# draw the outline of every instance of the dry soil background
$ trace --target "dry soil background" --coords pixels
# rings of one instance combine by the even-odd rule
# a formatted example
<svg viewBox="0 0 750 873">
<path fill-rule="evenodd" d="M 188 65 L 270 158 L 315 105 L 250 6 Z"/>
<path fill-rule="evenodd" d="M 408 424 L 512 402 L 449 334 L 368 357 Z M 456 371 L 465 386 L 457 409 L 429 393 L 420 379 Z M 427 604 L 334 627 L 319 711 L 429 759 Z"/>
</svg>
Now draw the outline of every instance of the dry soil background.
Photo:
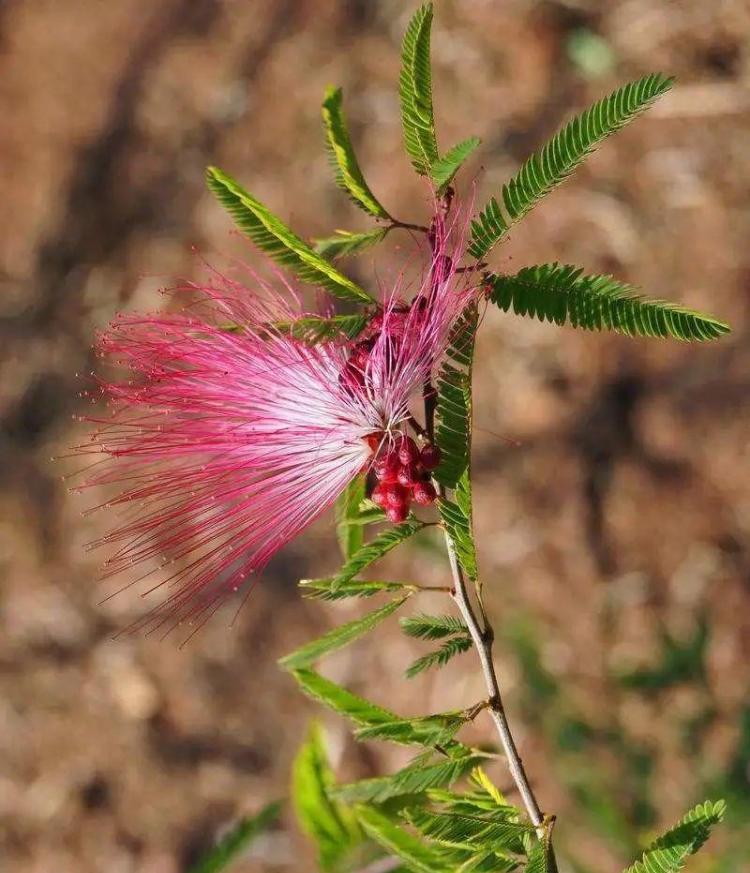
<svg viewBox="0 0 750 873">
<path fill-rule="evenodd" d="M 80 378 L 91 369 L 90 338 L 118 309 L 162 306 L 157 287 L 195 269 L 194 245 L 207 254 L 247 248 L 229 235 L 229 221 L 203 189 L 204 165 L 223 165 L 305 236 L 367 225 L 332 183 L 322 146 L 318 106 L 327 83 L 343 83 L 356 143 L 372 188 L 400 217 L 424 218 L 425 194 L 402 154 L 395 88 L 400 37 L 413 4 L 359 0 L 7 0 L 0 4 L 0 481 L 0 683 L 0 870 L 35 873 L 180 873 L 235 817 L 285 793 L 289 764 L 313 710 L 274 664 L 289 648 L 360 609 L 302 602 L 294 589 L 298 577 L 334 568 L 334 542 L 322 524 L 274 561 L 235 627 L 218 618 L 188 646 L 110 636 L 144 607 L 133 592 L 99 607 L 96 556 L 82 550 L 105 523 L 66 492 L 55 456 L 79 439 Z M 523 751 L 545 805 L 559 814 L 558 842 L 577 870 L 618 871 L 646 834 L 707 794 L 735 797 L 733 822 L 711 845 L 722 870 L 741 870 L 746 855 L 750 716 L 747 662 L 750 594 L 748 416 L 750 10 L 742 0 L 588 2 L 438 1 L 434 45 L 436 103 L 443 144 L 476 132 L 485 143 L 474 169 L 483 199 L 573 112 L 622 82 L 657 68 L 678 75 L 679 87 L 653 111 L 614 139 L 525 222 L 494 260 L 500 269 L 557 259 L 608 272 L 731 321 L 735 333 L 710 348 L 592 336 L 489 312 L 480 342 L 477 384 L 477 513 L 483 575 L 499 633 L 499 662 Z M 395 624 L 330 663 L 329 674 L 407 714 L 469 703 L 483 694 L 471 655 L 408 686 L 398 677 L 419 648 L 399 637 Z M 309 849 L 287 813 L 282 826 L 235 870 L 311 870 Z M 404 760 L 387 748 L 355 746 L 340 721 L 329 720 L 332 754 L 348 776 L 365 775 Z M 391 558 L 388 570 L 413 578 L 445 579 L 445 564 L 428 544 Z M 371 281 L 372 259 L 365 257 L 350 268 L 359 281 Z"/>
</svg>

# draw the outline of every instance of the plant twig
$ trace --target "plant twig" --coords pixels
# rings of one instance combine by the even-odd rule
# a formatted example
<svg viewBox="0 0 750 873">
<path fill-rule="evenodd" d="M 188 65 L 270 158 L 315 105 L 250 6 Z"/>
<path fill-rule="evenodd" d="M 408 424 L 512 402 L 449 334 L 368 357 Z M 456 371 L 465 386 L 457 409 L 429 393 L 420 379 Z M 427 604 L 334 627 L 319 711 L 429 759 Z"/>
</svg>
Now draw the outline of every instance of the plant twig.
<svg viewBox="0 0 750 873">
<path fill-rule="evenodd" d="M 530 820 L 537 830 L 538 838 L 547 846 L 549 873 L 557 873 L 556 861 L 550 841 L 549 819 L 542 813 L 524 768 L 523 763 L 512 735 L 503 704 L 492 655 L 494 634 L 482 609 L 482 628 L 469 599 L 465 579 L 457 558 L 454 545 L 447 530 L 445 530 L 445 539 L 454 585 L 451 595 L 467 627 L 478 654 L 489 696 L 488 708 L 498 733 L 512 778 L 520 794 Z"/>
</svg>

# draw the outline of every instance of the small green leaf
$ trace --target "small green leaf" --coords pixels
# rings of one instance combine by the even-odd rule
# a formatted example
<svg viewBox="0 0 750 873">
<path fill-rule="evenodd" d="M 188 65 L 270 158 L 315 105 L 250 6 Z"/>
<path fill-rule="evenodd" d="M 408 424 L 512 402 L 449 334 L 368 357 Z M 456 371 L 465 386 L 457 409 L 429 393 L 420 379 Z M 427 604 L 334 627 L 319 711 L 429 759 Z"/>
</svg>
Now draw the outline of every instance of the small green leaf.
<svg viewBox="0 0 750 873">
<path fill-rule="evenodd" d="M 341 570 L 334 578 L 332 588 L 348 583 L 352 580 L 364 569 L 424 527 L 424 523 L 417 520 L 411 520 L 398 525 L 380 534 L 360 549 L 349 559 Z"/>
<path fill-rule="evenodd" d="M 371 802 L 382 803 L 391 798 L 420 793 L 432 788 L 449 786 L 473 769 L 485 756 L 478 754 L 464 754 L 458 757 L 450 757 L 433 764 L 425 765 L 421 759 L 392 775 L 361 780 L 357 782 L 339 786 L 335 790 L 335 797 L 345 803 Z"/>
<path fill-rule="evenodd" d="M 369 232 L 355 233 L 341 230 L 337 230 L 333 237 L 314 240 L 316 252 L 329 260 L 333 260 L 337 258 L 359 254 L 384 240 L 390 228 L 385 226 Z"/>
<path fill-rule="evenodd" d="M 414 744 L 432 747 L 445 745 L 452 741 L 455 735 L 466 722 L 466 716 L 462 713 L 445 713 L 415 718 L 399 719 L 359 728 L 355 733 L 357 740 L 384 740 L 409 745 Z"/>
<path fill-rule="evenodd" d="M 352 480 L 337 500 L 335 510 L 337 526 L 337 535 L 343 558 L 348 561 L 364 544 L 364 531 L 362 525 L 351 524 L 359 515 L 359 506 L 365 496 L 365 474 L 360 474 Z"/>
<path fill-rule="evenodd" d="M 431 174 L 438 196 L 442 195 L 451 184 L 455 175 L 465 161 L 481 143 L 480 139 L 474 136 L 458 143 L 443 156 L 434 162 L 431 167 Z"/>
<path fill-rule="evenodd" d="M 537 842 L 529 853 L 527 863 L 524 869 L 524 873 L 552 873 L 549 863 L 549 852 L 542 842 Z"/>
<path fill-rule="evenodd" d="M 624 873 L 677 873 L 682 870 L 688 857 L 696 853 L 708 839 L 713 826 L 722 821 L 727 806 L 723 800 L 715 802 L 706 801 L 688 812 L 679 824 L 656 839 L 645 851 L 641 859 L 629 867 Z"/>
<path fill-rule="evenodd" d="M 472 223 L 472 237 L 468 252 L 477 259 L 483 258 L 507 233 L 510 227 L 526 215 L 541 199 L 569 176 L 579 165 L 603 140 L 640 114 L 672 86 L 673 79 L 655 73 L 623 86 L 575 117 L 540 150 L 528 159 L 517 174 L 502 189 L 504 212 L 497 199 L 493 197 Z"/>
<path fill-rule="evenodd" d="M 423 836 L 454 847 L 480 849 L 487 851 L 508 850 L 521 854 L 523 850 L 522 836 L 533 832 L 533 826 L 508 819 L 503 820 L 479 815 L 459 814 L 443 812 L 433 812 L 417 808 L 407 810 L 407 818 L 420 832 Z"/>
<path fill-rule="evenodd" d="M 421 175 L 429 176 L 431 168 L 439 158 L 436 139 L 432 95 L 430 60 L 430 44 L 433 9 L 432 3 L 427 3 L 417 10 L 407 26 L 402 45 L 400 84 L 401 115 L 405 147 L 417 172 Z"/>
<path fill-rule="evenodd" d="M 357 205 L 372 216 L 386 219 L 390 218 L 389 214 L 372 193 L 364 178 L 360 168 L 351 142 L 342 107 L 342 92 L 340 88 L 328 87 L 322 107 L 324 126 L 333 164 L 336 171 L 336 179 L 338 186 L 346 192 Z"/>
<path fill-rule="evenodd" d="M 278 801 L 264 807 L 256 816 L 242 818 L 219 842 L 204 858 L 191 868 L 190 873 L 217 873 L 226 869 L 232 861 L 238 858 L 260 834 L 269 829 L 272 824 L 277 820 L 281 810 L 281 805 Z"/>
<path fill-rule="evenodd" d="M 290 654 L 280 659 L 279 664 L 285 668 L 292 670 L 308 666 L 323 656 L 344 647 L 367 633 L 397 610 L 408 599 L 408 595 L 393 600 L 382 607 L 366 615 L 362 618 L 352 621 L 333 629 L 321 637 L 308 643 Z"/>
<path fill-rule="evenodd" d="M 336 870 L 340 863 L 364 838 L 353 813 L 330 798 L 329 791 L 336 783 L 325 751 L 322 733 L 318 725 L 313 723 L 310 728 L 307 739 L 300 749 L 294 761 L 292 772 L 292 795 L 296 814 L 302 828 L 313 840 L 317 846 L 319 867 L 325 873 Z"/>
<path fill-rule="evenodd" d="M 434 475 L 438 482 L 448 488 L 455 488 L 462 474 L 469 469 L 472 417 L 471 378 L 475 338 L 478 322 L 478 309 L 471 306 L 456 323 L 451 332 L 445 361 L 438 375 L 436 387 L 438 392 L 437 409 L 436 441 L 441 453 L 441 462 Z"/>
<path fill-rule="evenodd" d="M 422 614 L 416 616 L 400 619 L 400 625 L 403 632 L 408 636 L 430 640 L 440 639 L 458 634 L 463 635 L 468 635 L 468 629 L 460 617 L 449 615 L 443 615 L 437 616 Z"/>
<path fill-rule="evenodd" d="M 245 190 L 231 177 L 215 167 L 208 167 L 207 172 L 207 184 L 238 225 L 256 244 L 278 263 L 292 270 L 303 281 L 323 287 L 339 298 L 360 303 L 373 303 L 373 297 L 341 273 L 324 258 L 315 252 L 297 236 L 275 215 Z"/>
<path fill-rule="evenodd" d="M 525 267 L 513 276 L 494 275 L 488 279 L 491 290 L 490 300 L 506 312 L 512 309 L 517 314 L 563 325 L 569 321 L 571 326 L 588 330 L 610 330 L 630 336 L 671 337 L 681 340 L 705 341 L 715 339 L 729 332 L 728 325 L 710 316 L 661 300 L 643 297 L 631 286 L 605 275 L 584 275 L 582 268 L 554 263 Z"/>
<path fill-rule="evenodd" d="M 342 584 L 337 584 L 335 577 L 301 580 L 299 584 L 305 597 L 327 601 L 336 601 L 341 599 L 370 597 L 381 592 L 390 592 L 408 590 L 416 590 L 416 586 L 412 586 L 406 583 L 371 580 L 352 580 Z"/>
<path fill-rule="evenodd" d="M 454 657 L 469 650 L 473 644 L 469 637 L 455 637 L 445 641 L 440 648 L 430 653 L 415 660 L 406 670 L 406 677 L 412 678 L 427 669 L 437 666 L 443 667 L 446 664 Z"/>
<path fill-rule="evenodd" d="M 388 854 L 400 858 L 408 868 L 416 873 L 447 873 L 451 868 L 446 866 L 439 850 L 429 847 L 408 832 L 394 824 L 381 812 L 370 806 L 357 806 L 356 813 L 361 825 L 368 835 L 385 849 Z"/>
<path fill-rule="evenodd" d="M 305 693 L 309 696 L 350 719 L 359 725 L 367 726 L 390 723 L 399 717 L 395 714 L 349 691 L 336 683 L 309 669 L 294 669 L 293 675 Z"/>
</svg>

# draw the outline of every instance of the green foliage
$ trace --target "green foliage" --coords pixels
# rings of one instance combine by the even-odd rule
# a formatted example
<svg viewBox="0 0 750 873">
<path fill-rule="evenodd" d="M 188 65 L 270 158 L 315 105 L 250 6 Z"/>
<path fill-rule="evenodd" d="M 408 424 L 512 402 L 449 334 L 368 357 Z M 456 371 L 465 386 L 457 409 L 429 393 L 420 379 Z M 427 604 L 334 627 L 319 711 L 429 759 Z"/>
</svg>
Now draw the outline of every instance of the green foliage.
<svg viewBox="0 0 750 873">
<path fill-rule="evenodd" d="M 706 801 L 689 811 L 679 824 L 656 839 L 645 851 L 641 860 L 630 866 L 625 873 L 677 873 L 684 868 L 685 860 L 699 850 L 709 837 L 712 827 L 723 819 L 726 807 L 723 800 L 715 802 Z"/>
<path fill-rule="evenodd" d="M 524 268 L 512 276 L 490 276 L 491 300 L 506 312 L 512 308 L 515 313 L 562 325 L 569 321 L 573 327 L 600 331 L 606 329 L 630 336 L 671 337 L 682 340 L 704 341 L 718 338 L 729 331 L 729 327 L 717 319 L 662 300 L 644 298 L 631 286 L 605 275 L 583 275 L 582 268 L 552 263 Z"/>
<path fill-rule="evenodd" d="M 359 474 L 349 484 L 337 500 L 335 508 L 337 527 L 337 535 L 343 558 L 348 561 L 364 544 L 364 533 L 363 526 L 356 523 L 359 516 L 359 507 L 365 496 L 365 489 L 366 483 L 364 474 Z"/>
<path fill-rule="evenodd" d="M 414 873 L 448 873 L 451 868 L 445 864 L 443 856 L 437 849 L 432 849 L 407 831 L 393 823 L 386 815 L 372 807 L 363 805 L 356 808 L 356 812 L 361 825 L 369 836 L 383 847 L 390 855 L 400 858 Z"/>
<path fill-rule="evenodd" d="M 354 553 L 335 577 L 332 584 L 333 590 L 351 581 L 363 570 L 375 561 L 389 552 L 405 540 L 409 538 L 424 527 L 424 523 L 417 520 L 410 520 L 385 531 Z"/>
<path fill-rule="evenodd" d="M 434 616 L 425 614 L 400 620 L 401 629 L 408 635 L 417 638 L 428 640 L 445 640 L 440 648 L 418 659 L 410 665 L 406 672 L 407 677 L 412 677 L 434 666 L 443 666 L 455 656 L 469 650 L 472 644 L 466 625 L 460 618 L 448 615 Z"/>
<path fill-rule="evenodd" d="M 510 228 L 535 206 L 537 202 L 568 177 L 585 158 L 606 138 L 649 107 L 656 99 L 671 87 L 673 79 L 655 73 L 621 87 L 574 118 L 539 151 L 529 158 L 518 173 L 502 189 L 503 210 L 494 196 L 472 223 L 472 238 L 468 253 L 477 258 L 483 258 L 492 247 L 502 239 Z"/>
<path fill-rule="evenodd" d="M 315 252 L 266 207 L 241 187 L 234 179 L 215 167 L 209 167 L 207 171 L 207 184 L 232 217 L 240 229 L 257 245 L 279 264 L 292 270 L 302 280 L 322 287 L 341 299 L 361 303 L 373 303 L 369 294 L 341 273 L 324 258 Z"/>
<path fill-rule="evenodd" d="M 406 670 L 406 677 L 411 678 L 426 670 L 436 666 L 442 667 L 454 657 L 469 650 L 473 644 L 470 637 L 459 636 L 447 640 L 436 650 L 415 660 Z"/>
<path fill-rule="evenodd" d="M 372 216 L 387 219 L 391 217 L 373 194 L 366 182 L 360 168 L 351 142 L 342 108 L 342 92 L 340 88 L 328 87 L 322 107 L 324 126 L 338 185 L 346 192 L 357 205 Z"/>
<path fill-rule="evenodd" d="M 306 667 L 323 656 L 341 648 L 364 635 L 393 613 L 405 602 L 409 594 L 391 601 L 382 607 L 364 616 L 333 629 L 321 637 L 308 643 L 280 660 L 280 665 L 290 670 Z"/>
<path fill-rule="evenodd" d="M 434 475 L 438 482 L 448 488 L 455 488 L 460 478 L 469 468 L 470 456 L 472 413 L 471 379 L 475 337 L 478 323 L 478 312 L 475 306 L 465 312 L 452 329 L 445 360 L 438 375 L 436 387 L 438 394 L 436 413 L 437 417 L 436 442 L 441 452 L 441 462 Z"/>
<path fill-rule="evenodd" d="M 379 581 L 352 580 L 337 585 L 335 577 L 300 580 L 299 585 L 307 598 L 328 601 L 334 601 L 351 598 L 369 597 L 382 592 L 390 592 L 404 590 L 416 590 L 415 586 L 410 586 L 406 583 Z"/>
<path fill-rule="evenodd" d="M 379 706 L 356 695 L 334 682 L 309 669 L 303 668 L 293 670 L 293 676 L 307 695 L 362 726 L 371 726 L 379 724 L 387 724 L 399 719 L 397 715 Z"/>
<path fill-rule="evenodd" d="M 380 723 L 360 728 L 355 731 L 356 738 L 362 741 L 369 740 L 384 740 L 407 745 L 415 744 L 429 747 L 444 746 L 452 741 L 455 735 L 466 722 L 466 716 L 461 713 L 443 713 L 413 718 L 397 719 L 393 721 Z"/>
<path fill-rule="evenodd" d="M 322 732 L 314 722 L 310 728 L 307 739 L 300 749 L 294 761 L 292 773 L 292 797 L 297 817 L 302 828 L 316 843 L 319 867 L 325 873 L 339 869 L 341 863 L 364 838 L 355 816 L 351 811 L 331 798 L 329 792 L 336 782 L 325 752 Z"/>
<path fill-rule="evenodd" d="M 388 232 L 389 227 L 382 227 L 369 232 L 355 233 L 337 229 L 333 237 L 315 240 L 315 251 L 322 256 L 332 261 L 337 258 L 359 254 L 379 243 L 385 238 Z"/>
<path fill-rule="evenodd" d="M 483 753 L 474 752 L 461 747 L 460 752 L 454 757 L 447 757 L 434 763 L 425 763 L 422 756 L 393 775 L 362 780 L 338 787 L 335 791 L 335 796 L 341 801 L 351 803 L 369 802 L 382 803 L 392 798 L 408 795 L 418 794 L 432 788 L 448 787 L 468 773 L 487 756 Z"/>
<path fill-rule="evenodd" d="M 355 735 L 358 739 L 384 739 L 402 744 L 429 746 L 441 745 L 451 749 L 461 748 L 459 744 L 450 741 L 466 720 L 462 713 L 446 713 L 414 718 L 403 718 L 351 692 L 334 682 L 309 669 L 298 669 L 292 673 L 306 694 L 359 725 Z"/>
<path fill-rule="evenodd" d="M 432 163 L 431 168 L 432 179 L 436 189 L 436 193 L 441 196 L 451 184 L 455 175 L 465 161 L 481 143 L 480 139 L 474 136 L 458 143 L 443 156 Z"/>
<path fill-rule="evenodd" d="M 402 46 L 400 85 L 401 116 L 405 147 L 417 172 L 421 175 L 430 176 L 432 165 L 439 159 L 436 139 L 432 95 L 430 60 L 430 41 L 433 12 L 432 3 L 428 3 L 419 8 L 410 21 L 405 33 Z"/>
<path fill-rule="evenodd" d="M 311 345 L 344 337 L 352 339 L 358 335 L 367 323 L 368 318 L 367 314 L 350 314 L 326 317 L 320 316 L 304 316 L 291 321 L 284 321 L 274 322 L 272 326 L 273 330 L 305 342 Z"/>
<path fill-rule="evenodd" d="M 475 814 L 444 812 L 431 812 L 420 808 L 408 809 L 407 814 L 408 820 L 426 837 L 446 845 L 450 845 L 460 848 L 471 848 L 497 851 L 501 849 L 520 854 L 524 851 L 522 836 L 534 832 L 531 825 L 514 821 L 516 810 L 511 807 L 504 817 Z"/>
<path fill-rule="evenodd" d="M 191 868 L 190 873 L 218 873 L 228 868 L 232 861 L 237 859 L 259 835 L 270 828 L 278 818 L 281 808 L 281 803 L 275 802 L 266 806 L 255 816 L 242 818 L 219 842 L 204 858 Z"/>
<path fill-rule="evenodd" d="M 448 534 L 460 565 L 468 577 L 475 583 L 478 579 L 478 570 L 475 545 L 473 537 L 470 480 L 468 470 L 462 476 L 458 484 L 455 495 L 455 502 L 443 497 L 438 501 L 438 505 L 443 524 Z"/>
<path fill-rule="evenodd" d="M 549 858 L 548 851 L 544 845 L 540 842 L 535 845 L 529 853 L 527 862 L 524 873 L 552 873 L 548 862 Z"/>
<path fill-rule="evenodd" d="M 400 619 L 400 627 L 407 636 L 430 640 L 440 639 L 458 634 L 467 635 L 468 629 L 462 619 L 456 616 L 446 615 L 437 616 L 422 614 L 421 615 Z"/>
</svg>

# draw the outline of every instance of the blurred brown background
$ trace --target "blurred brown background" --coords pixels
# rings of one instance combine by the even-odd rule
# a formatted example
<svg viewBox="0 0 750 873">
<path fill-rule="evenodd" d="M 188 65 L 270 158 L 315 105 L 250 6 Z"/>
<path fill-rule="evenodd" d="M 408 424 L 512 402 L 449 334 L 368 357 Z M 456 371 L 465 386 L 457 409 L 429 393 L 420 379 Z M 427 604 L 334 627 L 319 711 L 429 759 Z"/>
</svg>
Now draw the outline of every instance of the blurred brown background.
<svg viewBox="0 0 750 873">
<path fill-rule="evenodd" d="M 86 501 L 69 496 L 59 474 L 71 466 L 50 461 L 78 439 L 80 374 L 91 370 L 91 335 L 121 308 L 154 308 L 159 286 L 196 268 L 192 245 L 211 256 L 237 246 L 226 217 L 204 190 L 203 166 L 219 163 L 307 237 L 368 224 L 333 185 L 323 149 L 318 106 L 326 84 L 342 83 L 355 142 L 372 189 L 404 221 L 425 218 L 425 194 L 402 153 L 396 91 L 399 41 L 413 4 L 359 0 L 5 0 L 0 6 L 0 289 L 0 571 L 2 575 L 0 657 L 0 871 L 180 873 L 238 816 L 286 793 L 289 764 L 313 710 L 275 665 L 277 658 L 309 636 L 358 613 L 362 604 L 330 606 L 300 600 L 296 579 L 335 568 L 331 527 L 322 524 L 275 560 L 235 626 L 218 617 L 190 645 L 110 636 L 145 607 L 134 592 L 98 606 L 97 556 L 82 550 L 107 520 L 79 517 Z M 505 2 L 438 0 L 433 50 L 439 135 L 444 146 L 475 132 L 485 143 L 475 167 L 482 201 L 572 113 L 628 79 L 659 69 L 679 76 L 678 88 L 642 119 L 613 139 L 516 231 L 494 261 L 505 270 L 555 258 L 609 273 L 732 322 L 732 336 L 706 348 L 583 334 L 489 312 L 480 343 L 477 382 L 477 516 L 483 574 L 498 632 L 498 658 L 521 747 L 545 807 L 559 814 L 558 843 L 571 871 L 615 871 L 633 856 L 643 838 L 705 796 L 728 797 L 732 819 L 691 870 L 747 870 L 750 740 L 748 608 L 750 604 L 748 390 L 750 11 L 745 1 Z M 406 714 L 470 704 L 484 694 L 471 654 L 407 685 L 401 671 L 423 648 L 400 637 L 395 622 L 326 665 L 328 674 Z M 288 813 L 282 826 L 233 869 L 241 871 L 312 869 L 309 848 Z M 334 756 L 349 778 L 403 762 L 390 747 L 354 745 L 342 721 L 326 718 Z M 445 562 L 428 541 L 388 560 L 398 578 L 445 579 Z M 348 265 L 358 281 L 372 281 L 371 255 Z M 500 762 L 491 773 L 505 785 Z"/>
</svg>

